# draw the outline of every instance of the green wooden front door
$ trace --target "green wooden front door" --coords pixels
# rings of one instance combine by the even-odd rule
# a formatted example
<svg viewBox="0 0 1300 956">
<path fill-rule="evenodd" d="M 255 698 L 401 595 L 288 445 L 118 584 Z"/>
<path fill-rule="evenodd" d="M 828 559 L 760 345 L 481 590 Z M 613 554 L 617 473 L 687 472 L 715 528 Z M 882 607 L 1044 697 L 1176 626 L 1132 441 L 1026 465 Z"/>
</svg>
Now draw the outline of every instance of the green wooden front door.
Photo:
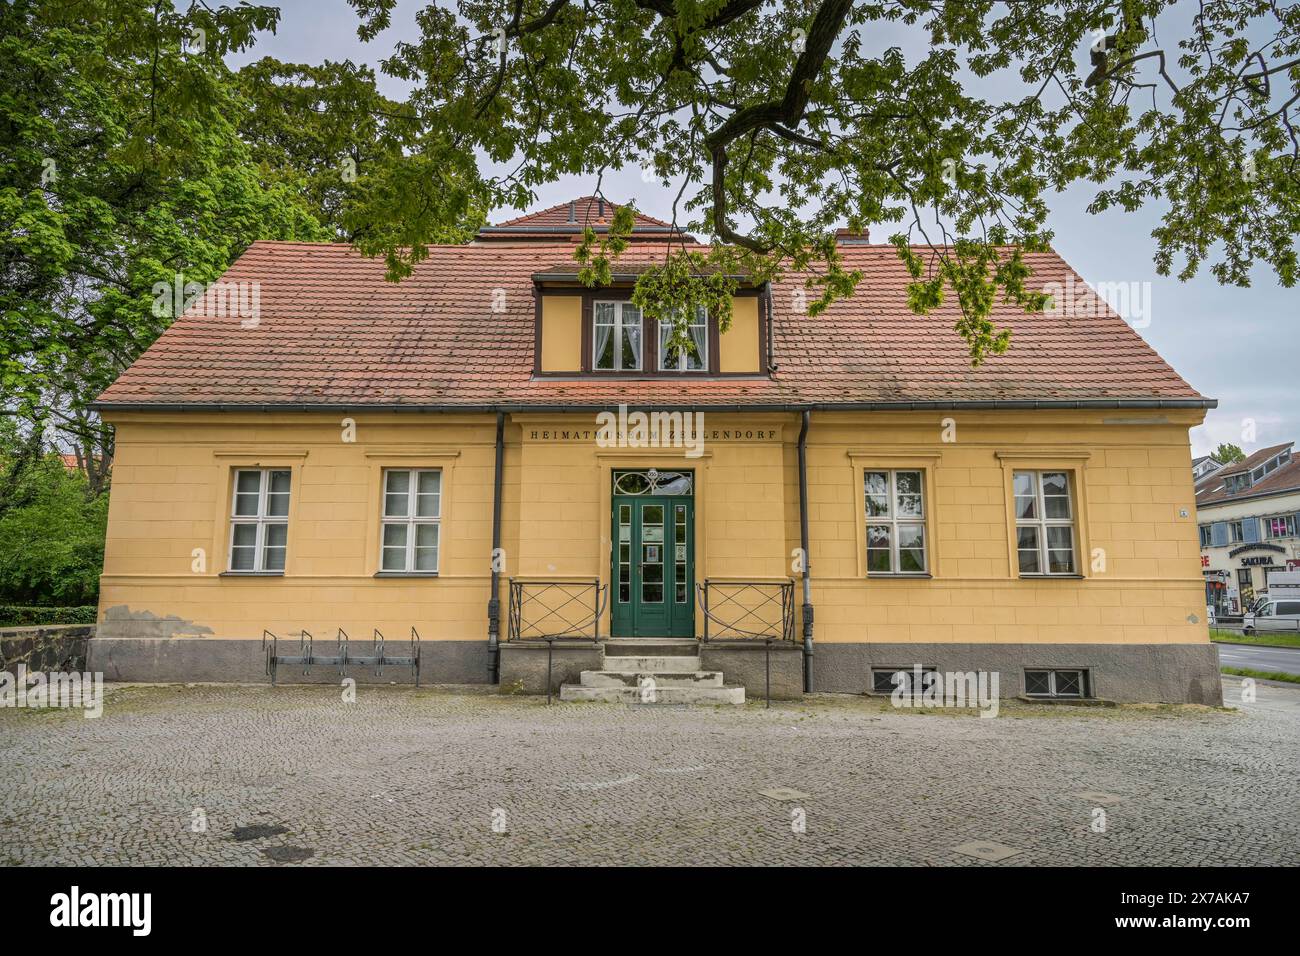
<svg viewBox="0 0 1300 956">
<path fill-rule="evenodd" d="M 648 496 L 625 497 L 615 495 L 613 499 L 613 533 L 614 547 L 612 635 L 626 637 L 694 637 L 693 499 L 687 496 Z"/>
</svg>

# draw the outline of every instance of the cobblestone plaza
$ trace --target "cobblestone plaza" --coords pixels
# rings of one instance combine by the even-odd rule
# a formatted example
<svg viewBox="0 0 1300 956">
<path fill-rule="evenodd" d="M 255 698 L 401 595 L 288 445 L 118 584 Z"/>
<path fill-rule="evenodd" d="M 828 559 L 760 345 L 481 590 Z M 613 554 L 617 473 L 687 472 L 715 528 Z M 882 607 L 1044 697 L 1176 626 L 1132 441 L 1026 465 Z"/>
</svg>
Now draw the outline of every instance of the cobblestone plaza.
<svg viewBox="0 0 1300 956">
<path fill-rule="evenodd" d="M 360 686 L 353 704 L 329 686 L 110 686 L 99 720 L 64 711 L 0 710 L 0 829 L 5 864 L 533 864 L 901 864 L 905 865 L 1290 864 L 1300 863 L 1300 690 L 1260 685 L 1256 702 L 1241 703 L 1241 686 L 1232 679 L 1223 685 L 1229 710 L 1190 706 L 1100 708 L 1006 703 L 994 720 L 965 713 L 903 713 L 876 699 L 822 695 L 795 702 L 718 709 L 555 703 L 470 689 Z"/>
</svg>

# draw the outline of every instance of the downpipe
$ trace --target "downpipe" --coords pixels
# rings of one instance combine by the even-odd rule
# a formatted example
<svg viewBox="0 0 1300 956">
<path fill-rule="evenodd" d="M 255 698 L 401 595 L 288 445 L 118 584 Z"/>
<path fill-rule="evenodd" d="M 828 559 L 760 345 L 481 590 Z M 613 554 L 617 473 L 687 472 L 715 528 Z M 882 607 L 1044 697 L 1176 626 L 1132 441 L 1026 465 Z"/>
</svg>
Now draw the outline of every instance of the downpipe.
<svg viewBox="0 0 1300 956">
<path fill-rule="evenodd" d="M 496 427 L 493 510 L 491 569 L 490 598 L 488 604 L 488 666 L 490 683 L 499 683 L 500 627 L 500 602 L 499 598 L 501 527 L 504 455 L 504 432 L 505 416 L 503 412 L 497 411 Z"/>
<path fill-rule="evenodd" d="M 803 675 L 804 693 L 812 693 L 814 689 L 813 672 L 814 611 L 811 594 L 811 573 L 810 569 L 806 445 L 810 421 L 810 412 L 804 409 L 798 441 L 798 461 L 800 508 L 800 524 L 802 567 L 802 621 L 804 664 Z"/>
</svg>

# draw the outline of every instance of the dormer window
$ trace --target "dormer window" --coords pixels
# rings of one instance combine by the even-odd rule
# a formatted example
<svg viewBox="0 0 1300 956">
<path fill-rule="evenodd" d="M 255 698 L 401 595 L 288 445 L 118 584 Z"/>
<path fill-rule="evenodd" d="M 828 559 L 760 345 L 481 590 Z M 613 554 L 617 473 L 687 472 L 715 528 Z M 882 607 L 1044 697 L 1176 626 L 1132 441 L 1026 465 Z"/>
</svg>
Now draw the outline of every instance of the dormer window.
<svg viewBox="0 0 1300 956">
<path fill-rule="evenodd" d="M 658 323 L 658 351 L 660 371 L 700 372 L 708 370 L 708 315 L 703 307 L 699 307 L 689 326 L 690 345 L 686 347 L 679 347 L 671 343 L 672 323 L 661 319 Z"/>
<path fill-rule="evenodd" d="M 1290 458 L 1289 449 L 1270 459 L 1262 465 L 1258 467 L 1251 473 L 1252 483 L 1260 480 L 1288 462 Z"/>
<path fill-rule="evenodd" d="M 629 301 L 598 301 L 593 303 L 593 351 L 594 367 L 599 370 L 620 371 L 636 371 L 642 368 L 642 315 L 639 309 Z"/>
<path fill-rule="evenodd" d="M 534 373 L 539 376 L 569 376 L 589 374 L 601 378 L 674 378 L 689 379 L 734 375 L 754 376 L 766 374 L 768 347 L 768 312 L 761 288 L 742 288 L 733 295 L 731 322 L 726 332 L 720 330 L 718 317 L 700 307 L 684 330 L 685 335 L 674 342 L 671 322 L 660 323 L 632 304 L 633 287 L 629 277 L 616 276 L 619 282 L 595 291 L 577 286 L 577 275 L 552 271 L 534 274 L 536 297 L 534 349 Z"/>
</svg>

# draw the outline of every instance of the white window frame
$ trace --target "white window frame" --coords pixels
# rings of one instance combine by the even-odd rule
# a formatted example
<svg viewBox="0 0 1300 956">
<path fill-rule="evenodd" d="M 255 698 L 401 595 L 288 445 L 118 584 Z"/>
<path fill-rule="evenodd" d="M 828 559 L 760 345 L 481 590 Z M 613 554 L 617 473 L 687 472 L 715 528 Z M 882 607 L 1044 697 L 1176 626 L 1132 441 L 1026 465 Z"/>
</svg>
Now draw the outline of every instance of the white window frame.
<svg viewBox="0 0 1300 956">
<path fill-rule="evenodd" d="M 268 514 L 268 497 L 272 473 L 284 473 L 289 475 L 289 499 L 291 508 L 293 485 L 292 469 L 286 468 L 269 467 L 265 468 L 234 468 L 231 490 L 230 523 L 227 558 L 227 572 L 233 574 L 284 574 L 284 569 L 266 569 L 265 562 L 268 547 L 266 543 L 266 527 L 283 525 L 286 529 L 285 562 L 287 568 L 287 543 L 288 507 L 284 516 L 272 516 Z M 245 525 L 256 526 L 255 542 L 253 546 L 254 566 L 250 569 L 235 569 L 234 564 L 235 532 L 237 527 Z M 257 515 L 238 515 L 239 491 L 239 476 L 245 473 L 255 473 L 259 475 Z"/>
<path fill-rule="evenodd" d="M 1212 525 L 1198 525 L 1200 541 L 1200 547 L 1205 548 L 1213 547 Z"/>
<path fill-rule="evenodd" d="M 1016 469 L 1012 475 L 1012 512 L 1015 519 L 1016 532 L 1014 541 L 1016 557 L 1016 569 L 1020 577 L 1075 577 L 1080 576 L 1078 530 L 1076 526 L 1077 500 L 1074 477 L 1068 469 Z M 1042 479 L 1045 474 L 1059 474 L 1065 477 L 1069 512 L 1068 518 L 1048 518 Z M 1062 550 L 1048 547 L 1048 528 L 1065 527 L 1070 529 L 1071 551 L 1071 568 L 1067 571 L 1051 571 L 1049 550 Z M 1039 571 L 1025 571 L 1020 568 L 1020 554 L 1029 550 L 1019 548 L 1019 536 L 1020 528 L 1031 527 L 1037 529 Z M 1016 478 L 1021 475 L 1032 475 L 1034 483 L 1035 518 L 1021 518 L 1016 507 Z"/>
<path fill-rule="evenodd" d="M 1087 699 L 1091 696 L 1090 681 L 1090 676 L 1086 668 L 1059 668 L 1031 667 L 1025 668 L 1024 677 L 1024 696 L 1042 699 L 1054 698 L 1059 699 Z M 1058 691 L 1057 675 L 1061 673 L 1077 674 L 1079 678 L 1079 693 L 1063 694 Z M 1028 673 L 1047 673 L 1049 692 L 1044 694 L 1030 692 L 1028 688 Z"/>
<path fill-rule="evenodd" d="M 1269 516 L 1263 519 L 1265 532 L 1268 539 L 1296 537 L 1296 526 L 1295 515 L 1291 514 Z M 1283 523 L 1283 534 L 1273 534 L 1273 524 L 1276 520 Z"/>
<path fill-rule="evenodd" d="M 1243 543 L 1246 539 L 1244 533 L 1245 522 L 1250 519 L 1241 519 L 1228 522 L 1229 538 L 1229 543 Z"/>
<path fill-rule="evenodd" d="M 868 576 L 919 576 L 929 574 L 929 547 L 927 522 L 925 469 L 916 467 L 890 468 L 865 467 L 862 472 L 861 482 L 865 522 L 866 572 Z M 919 527 L 921 532 L 921 545 L 922 567 L 920 571 L 900 571 L 899 550 L 899 525 Z M 900 516 L 897 512 L 897 477 L 898 473 L 914 473 L 918 475 L 920 485 L 918 494 L 921 510 L 919 515 Z M 882 550 L 871 548 L 870 527 L 887 525 L 890 529 L 890 571 L 871 570 L 871 552 Z M 888 497 L 889 511 L 887 515 L 871 515 L 870 510 L 867 477 L 872 474 L 885 474 L 888 479 Z"/>
<path fill-rule="evenodd" d="M 443 492 L 443 468 L 432 468 L 393 467 L 382 469 L 380 489 L 379 573 L 386 575 L 437 575 L 441 564 L 442 550 L 441 524 Z M 416 569 L 415 560 L 417 530 L 422 524 L 437 527 L 436 559 L 433 569 Z M 409 474 L 406 516 L 388 516 L 387 510 L 389 474 L 404 473 Z M 385 530 L 389 525 L 406 527 L 405 551 L 403 567 L 399 569 L 385 567 L 385 550 L 394 550 L 385 547 Z M 421 475 L 430 473 L 438 476 L 437 508 L 434 516 L 418 516 L 419 480 Z"/>
<path fill-rule="evenodd" d="M 709 369 L 709 321 L 707 311 L 701 306 L 696 309 L 696 320 L 691 322 L 691 327 L 700 327 L 704 328 L 703 343 L 700 356 L 701 367 L 696 369 L 688 368 L 686 364 L 687 356 L 686 352 L 679 352 L 677 366 L 669 367 L 665 365 L 665 354 L 663 328 L 672 325 L 671 320 L 660 319 L 656 321 L 657 368 L 661 372 L 677 372 L 691 374 L 706 374 Z"/>
<path fill-rule="evenodd" d="M 644 364 L 645 344 L 645 325 L 641 311 L 629 300 L 595 300 L 592 305 L 592 343 L 591 366 L 594 372 L 618 372 L 641 371 Z M 601 305 L 610 305 L 614 306 L 613 337 L 613 348 L 614 368 L 602 368 L 597 364 L 599 359 L 597 348 L 598 327 L 597 314 Z M 629 307 L 637 311 L 636 325 L 639 329 L 639 345 L 635 366 L 631 368 L 622 366 L 622 344 L 624 323 L 623 319 L 624 309 Z"/>
</svg>

